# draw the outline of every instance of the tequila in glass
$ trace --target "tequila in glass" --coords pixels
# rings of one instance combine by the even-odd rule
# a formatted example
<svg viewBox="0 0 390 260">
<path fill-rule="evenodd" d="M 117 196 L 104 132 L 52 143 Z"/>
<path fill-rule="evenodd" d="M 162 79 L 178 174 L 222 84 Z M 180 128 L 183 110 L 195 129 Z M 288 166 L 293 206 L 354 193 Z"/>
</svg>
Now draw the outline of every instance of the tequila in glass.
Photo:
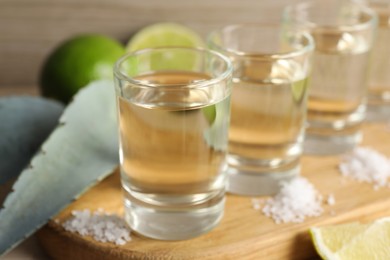
<svg viewBox="0 0 390 260">
<path fill-rule="evenodd" d="M 369 5 L 378 14 L 378 28 L 374 44 L 372 48 L 372 54 L 370 60 L 370 74 L 369 81 L 368 104 L 368 110 L 367 119 L 373 121 L 379 121 L 388 120 L 390 117 L 390 46 L 390 2 L 386 0 L 371 0 Z"/>
<path fill-rule="evenodd" d="M 308 126 L 305 139 L 304 149 L 305 153 L 322 155 L 343 153 L 355 147 L 362 139 L 361 126 L 366 114 L 366 96 L 368 80 L 368 61 L 376 26 L 376 15 L 372 10 L 351 1 L 327 0 L 318 0 L 298 4 L 287 7 L 284 14 L 284 26 L 311 33 L 315 43 L 315 49 L 313 55 L 313 62 L 308 103 Z"/>
<path fill-rule="evenodd" d="M 211 34 L 209 38 L 209 45 L 214 49 L 226 54 L 233 62 L 234 67 L 233 80 L 233 89 L 231 101 L 231 119 L 229 131 L 229 144 L 227 160 L 228 164 L 228 192 L 244 195 L 270 195 L 278 192 L 281 181 L 286 181 L 300 173 L 300 159 L 302 148 L 306 115 L 307 85 L 310 68 L 310 55 L 313 48 L 312 39 L 309 34 L 296 34 L 291 31 L 285 31 L 277 25 L 251 24 L 253 25 L 231 25 Z"/>
<path fill-rule="evenodd" d="M 223 215 L 226 180 L 224 171 L 226 166 L 225 159 L 227 148 L 229 116 L 230 112 L 230 92 L 231 68 L 229 60 L 221 55 L 211 51 L 181 48 L 158 48 L 130 54 L 117 62 L 116 69 L 116 85 L 120 139 L 121 180 L 124 191 L 125 213 L 126 220 L 134 231 L 148 237 L 165 240 L 187 239 L 207 232 L 218 224 Z M 178 57 L 192 57 L 182 70 L 181 63 L 177 61 Z"/>
<path fill-rule="evenodd" d="M 360 128 L 365 116 L 366 103 L 365 100 L 368 76 L 367 69 L 370 47 L 369 42 L 365 40 L 363 35 L 355 32 L 351 33 L 329 29 L 329 31 L 323 30 L 313 30 L 312 34 L 316 44 L 316 49 L 313 55 L 313 69 L 311 79 L 311 86 L 308 104 L 308 116 L 309 128 L 307 129 L 308 139 L 307 152 L 316 153 L 320 147 L 316 147 L 316 144 L 311 145 L 310 141 L 328 142 L 329 147 L 322 152 L 326 153 L 341 152 L 345 150 L 346 143 L 353 145 L 360 142 L 361 136 Z M 334 145 L 341 142 L 341 147 Z M 325 146 L 328 144 L 321 144 Z"/>
</svg>

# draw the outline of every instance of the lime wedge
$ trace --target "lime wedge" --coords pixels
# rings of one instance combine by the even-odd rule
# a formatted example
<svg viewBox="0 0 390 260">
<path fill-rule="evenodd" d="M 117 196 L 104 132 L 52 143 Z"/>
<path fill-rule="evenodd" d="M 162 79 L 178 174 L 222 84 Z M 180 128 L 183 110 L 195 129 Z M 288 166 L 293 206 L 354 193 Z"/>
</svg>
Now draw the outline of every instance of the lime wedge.
<svg viewBox="0 0 390 260">
<path fill-rule="evenodd" d="M 390 259 L 390 218 L 385 218 L 376 221 L 370 224 L 364 224 L 354 223 L 325 227 L 318 227 L 309 229 L 316 249 L 320 256 L 324 259 L 336 259 L 343 260 L 352 259 L 356 260 L 373 259 Z"/>
<path fill-rule="evenodd" d="M 307 77 L 298 81 L 295 81 L 292 85 L 292 91 L 293 97 L 295 101 L 300 102 L 303 98 L 305 95 L 308 83 L 308 79 Z"/>
<path fill-rule="evenodd" d="M 213 124 L 216 118 L 216 105 L 212 105 L 210 106 L 204 107 L 201 109 L 205 117 L 211 126 Z"/>
<path fill-rule="evenodd" d="M 366 229 L 366 225 L 362 225 L 358 223 L 351 223 L 348 224 L 333 226 L 315 228 L 311 228 L 310 231 L 315 247 L 320 256 L 325 259 L 328 259 L 330 255 L 341 249 L 343 245 L 348 243 L 357 235 L 362 232 Z"/>
<path fill-rule="evenodd" d="M 146 27 L 134 35 L 128 43 L 126 48 L 127 52 L 131 52 L 147 48 L 164 47 L 203 47 L 205 45 L 202 39 L 197 33 L 186 27 L 175 23 L 158 23 Z M 198 56 L 194 53 L 190 53 L 184 50 L 168 50 L 158 53 L 157 51 L 150 57 L 144 57 L 145 61 L 144 62 L 140 56 L 136 62 L 139 64 L 146 64 L 150 70 L 191 70 L 201 64 L 200 56 Z"/>
<path fill-rule="evenodd" d="M 139 31 L 132 37 L 128 43 L 126 48 L 128 52 L 134 51 L 147 48 L 164 47 L 171 47 L 175 46 L 184 47 L 202 47 L 205 45 L 201 37 L 197 33 L 186 27 L 179 24 L 171 23 L 158 23 L 146 27 Z"/>
</svg>

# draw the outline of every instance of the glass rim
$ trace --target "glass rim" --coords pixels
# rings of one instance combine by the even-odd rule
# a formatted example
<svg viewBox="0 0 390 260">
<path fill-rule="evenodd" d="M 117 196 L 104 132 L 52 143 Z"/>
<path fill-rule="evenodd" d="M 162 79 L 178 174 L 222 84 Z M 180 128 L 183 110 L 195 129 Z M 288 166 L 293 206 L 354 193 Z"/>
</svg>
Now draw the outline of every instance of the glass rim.
<svg viewBox="0 0 390 260">
<path fill-rule="evenodd" d="M 207 53 L 212 55 L 223 61 L 225 63 L 226 67 L 222 73 L 216 77 L 199 81 L 200 82 L 193 82 L 184 86 L 187 88 L 206 88 L 210 86 L 214 85 L 227 79 L 232 76 L 233 70 L 233 65 L 230 59 L 224 55 L 218 52 L 211 50 L 203 48 L 181 47 L 156 47 L 154 48 L 147 48 L 128 53 L 122 56 L 115 62 L 114 67 L 114 74 L 118 79 L 124 80 L 130 83 L 139 87 L 146 87 L 150 88 L 161 87 L 169 87 L 174 85 L 165 84 L 147 83 L 142 80 L 138 80 L 133 77 L 129 76 L 122 72 L 120 68 L 123 62 L 130 57 L 135 57 L 146 53 L 150 53 L 154 51 L 175 50 L 181 50 L 194 52 L 206 54 Z M 168 69 L 163 71 L 169 71 Z M 179 69 L 174 71 L 180 71 Z"/>
<path fill-rule="evenodd" d="M 356 24 L 350 25 L 322 25 L 318 23 L 307 20 L 297 21 L 303 23 L 310 28 L 316 28 L 333 29 L 337 27 L 339 31 L 350 31 L 350 32 L 363 30 L 368 28 L 372 26 L 373 28 L 377 24 L 378 18 L 376 12 L 371 8 L 363 4 L 357 2 L 349 1 L 348 4 L 356 7 L 363 13 L 369 16 L 368 20 L 364 22 L 360 22 Z M 293 11 L 301 9 L 307 9 L 320 1 L 312 0 L 310 1 L 306 1 L 293 4 L 286 6 L 283 12 L 283 19 L 288 18 L 288 13 L 289 14 Z"/>
<path fill-rule="evenodd" d="M 295 50 L 284 52 L 265 53 L 259 52 L 248 52 L 237 50 L 230 48 L 226 48 L 221 45 L 215 43 L 212 38 L 219 34 L 221 35 L 227 30 L 232 30 L 237 28 L 252 27 L 262 29 L 266 29 L 277 28 L 281 29 L 283 28 L 281 24 L 255 23 L 239 23 L 225 26 L 213 31 L 208 35 L 207 39 L 207 43 L 213 48 L 220 52 L 224 52 L 238 57 L 256 59 L 285 59 L 297 57 L 314 50 L 314 40 L 310 34 L 306 32 L 301 31 L 301 32 L 296 31 L 295 34 L 303 36 L 307 40 L 307 44 L 303 47 Z"/>
</svg>

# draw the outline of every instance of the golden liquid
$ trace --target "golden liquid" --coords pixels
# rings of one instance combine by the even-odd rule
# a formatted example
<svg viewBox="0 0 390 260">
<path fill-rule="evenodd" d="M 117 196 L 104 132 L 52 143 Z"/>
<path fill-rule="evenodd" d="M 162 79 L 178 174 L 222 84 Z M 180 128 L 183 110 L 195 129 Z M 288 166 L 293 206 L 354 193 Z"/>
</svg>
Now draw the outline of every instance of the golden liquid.
<svg viewBox="0 0 390 260">
<path fill-rule="evenodd" d="M 134 92 L 131 99 L 118 97 L 121 149 L 121 162 L 123 179 L 132 190 L 140 193 L 157 194 L 188 194 L 203 193 L 213 190 L 222 189 L 224 184 L 222 180 L 221 169 L 224 165 L 227 137 L 229 106 L 229 96 L 225 97 L 213 104 L 209 104 L 207 89 L 193 90 L 189 88 L 184 92 L 182 88 L 190 83 L 209 79 L 209 75 L 194 73 L 170 72 L 162 72 L 137 77 L 136 80 L 165 85 Z M 126 89 L 130 91 L 132 86 L 128 86 L 123 89 L 126 97 Z M 174 90 L 181 88 L 180 92 Z"/>
<path fill-rule="evenodd" d="M 364 116 L 365 97 L 367 88 L 368 72 L 369 42 L 362 33 L 356 32 L 348 33 L 330 29 L 327 31 L 323 29 L 322 31 L 316 31 L 312 32 L 316 45 L 316 49 L 313 56 L 313 62 L 308 103 L 308 117 L 309 127 L 306 133 L 318 135 L 343 135 L 357 133 Z"/>
<path fill-rule="evenodd" d="M 369 90 L 368 101 L 370 105 L 390 105 L 390 36 L 390 24 L 389 26 L 390 13 L 386 7 L 382 7 L 381 9 L 377 10 L 379 17 L 379 26 L 376 33 L 376 39 L 374 42 L 370 63 L 370 73 Z M 385 10 L 387 11 L 380 11 Z"/>
<path fill-rule="evenodd" d="M 232 101 L 231 122 L 229 136 L 229 154 L 241 159 L 243 164 L 251 160 L 269 167 L 273 160 L 281 160 L 277 164 L 282 164 L 297 158 L 301 152 L 300 144 L 302 140 L 306 108 L 305 104 L 307 79 L 303 79 L 296 82 L 291 82 L 283 80 L 255 81 L 243 81 L 235 78 L 233 88 Z M 299 97 L 293 94 L 293 84 L 304 84 L 303 91 Z"/>
</svg>

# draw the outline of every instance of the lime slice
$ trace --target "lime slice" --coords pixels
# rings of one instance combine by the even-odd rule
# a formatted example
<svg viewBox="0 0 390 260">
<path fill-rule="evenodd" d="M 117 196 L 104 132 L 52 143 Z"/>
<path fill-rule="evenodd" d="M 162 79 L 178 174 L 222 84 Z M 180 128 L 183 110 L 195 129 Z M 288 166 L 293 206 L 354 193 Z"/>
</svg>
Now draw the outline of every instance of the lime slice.
<svg viewBox="0 0 390 260">
<path fill-rule="evenodd" d="M 180 46 L 181 47 L 203 47 L 204 43 L 200 36 L 197 33 L 186 27 L 178 24 L 172 23 L 158 23 L 146 27 L 141 30 L 132 37 L 128 43 L 126 48 L 128 52 L 134 51 L 147 48 L 164 47 Z"/>
<path fill-rule="evenodd" d="M 295 101 L 300 102 L 303 98 L 305 95 L 308 83 L 308 79 L 307 77 L 305 78 L 300 80 L 293 83 L 292 86 L 292 91 L 293 97 Z"/>
<path fill-rule="evenodd" d="M 357 235 L 362 232 L 366 229 L 366 225 L 362 225 L 358 223 L 347 224 L 334 226 L 315 228 L 311 228 L 310 231 L 315 247 L 317 251 L 324 259 L 328 259 L 330 255 L 341 249 L 344 245 L 348 243 Z"/>
<path fill-rule="evenodd" d="M 355 223 L 340 225 L 325 227 L 311 228 L 310 231 L 316 250 L 323 259 L 352 259 L 356 260 L 365 259 L 390 259 L 390 218 L 385 218 L 376 221 L 371 224 L 363 224 Z"/>
<path fill-rule="evenodd" d="M 164 47 L 203 47 L 205 45 L 202 39 L 197 33 L 186 27 L 175 23 L 159 23 L 146 27 L 134 35 L 132 39 L 128 43 L 126 49 L 129 52 L 147 48 Z M 138 57 L 136 62 L 138 67 L 142 67 L 152 70 L 192 70 L 202 63 L 199 56 L 194 53 L 190 53 L 185 50 L 166 50 L 160 52 L 156 51 L 152 56 Z M 133 73 L 137 73 L 133 68 Z"/>
<path fill-rule="evenodd" d="M 212 105 L 210 106 L 204 107 L 203 106 L 202 111 L 205 117 L 211 126 L 213 124 L 216 118 L 216 105 Z"/>
</svg>

